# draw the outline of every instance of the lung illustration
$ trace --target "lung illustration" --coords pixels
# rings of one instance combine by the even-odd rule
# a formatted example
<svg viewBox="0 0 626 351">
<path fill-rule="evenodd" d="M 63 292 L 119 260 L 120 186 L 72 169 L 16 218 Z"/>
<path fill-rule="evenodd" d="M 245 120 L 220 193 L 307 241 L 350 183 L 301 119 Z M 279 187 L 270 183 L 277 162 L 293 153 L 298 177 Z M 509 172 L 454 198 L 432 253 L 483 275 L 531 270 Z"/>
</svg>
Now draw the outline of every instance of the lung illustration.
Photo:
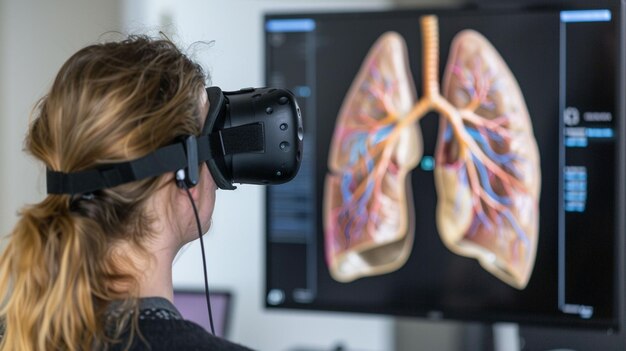
<svg viewBox="0 0 626 351">
<path fill-rule="evenodd" d="M 532 273 L 537 249 L 541 176 L 538 150 L 528 110 L 518 83 L 502 57 L 484 36 L 474 30 L 463 30 L 454 37 L 441 89 L 439 85 L 439 34 L 437 16 L 430 15 L 421 17 L 423 95 L 418 101 L 408 63 L 406 43 L 398 33 L 384 33 L 371 48 L 347 94 L 338 116 L 330 148 L 324 192 L 324 225 L 326 258 L 330 273 L 336 281 L 347 282 L 363 277 L 388 273 L 400 268 L 409 256 L 415 235 L 413 193 L 407 175 L 422 157 L 422 139 L 418 121 L 432 111 L 439 113 L 440 123 L 436 148 L 434 176 L 438 199 L 436 217 L 439 235 L 448 249 L 459 255 L 476 259 L 488 271 L 512 287 L 524 290 Z"/>
<path fill-rule="evenodd" d="M 452 128 L 451 119 L 441 117 L 436 153 L 435 177 L 438 196 L 437 215 L 437 224 L 440 236 L 447 247 L 457 254 L 477 259 L 484 268 L 511 286 L 522 290 L 527 284 L 534 266 L 538 236 L 538 203 L 540 192 L 540 168 L 537 144 L 533 134 L 529 113 L 517 81 L 501 56 L 484 36 L 474 30 L 464 30 L 455 36 L 445 69 L 442 90 L 443 97 L 457 109 L 462 121 L 461 128 Z M 467 141 L 474 145 L 473 151 L 466 147 Z"/>
<path fill-rule="evenodd" d="M 384 34 L 375 42 L 367 55 L 346 96 L 338 115 L 330 147 L 328 162 L 329 172 L 325 180 L 323 209 L 326 259 L 332 277 L 339 282 L 348 282 L 362 277 L 386 273 L 400 268 L 409 256 L 413 241 L 414 228 L 412 191 L 406 174 L 417 165 L 422 155 L 422 142 L 420 129 L 415 122 L 401 128 L 395 128 L 413 107 L 416 101 L 415 87 L 408 63 L 406 43 L 395 31 Z"/>
</svg>

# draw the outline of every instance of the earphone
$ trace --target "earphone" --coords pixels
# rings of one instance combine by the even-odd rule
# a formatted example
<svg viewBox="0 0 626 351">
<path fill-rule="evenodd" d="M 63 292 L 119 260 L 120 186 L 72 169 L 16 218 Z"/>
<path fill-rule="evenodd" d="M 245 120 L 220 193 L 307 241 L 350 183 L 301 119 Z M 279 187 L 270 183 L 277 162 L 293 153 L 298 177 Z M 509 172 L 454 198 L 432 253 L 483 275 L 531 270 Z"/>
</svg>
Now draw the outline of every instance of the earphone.
<svg viewBox="0 0 626 351">
<path fill-rule="evenodd" d="M 186 186 L 188 187 L 186 183 L 185 184 L 185 179 L 187 178 L 185 174 L 185 170 L 183 169 L 179 169 L 175 174 L 176 183 L 177 187 L 182 189 L 183 188 Z"/>
</svg>

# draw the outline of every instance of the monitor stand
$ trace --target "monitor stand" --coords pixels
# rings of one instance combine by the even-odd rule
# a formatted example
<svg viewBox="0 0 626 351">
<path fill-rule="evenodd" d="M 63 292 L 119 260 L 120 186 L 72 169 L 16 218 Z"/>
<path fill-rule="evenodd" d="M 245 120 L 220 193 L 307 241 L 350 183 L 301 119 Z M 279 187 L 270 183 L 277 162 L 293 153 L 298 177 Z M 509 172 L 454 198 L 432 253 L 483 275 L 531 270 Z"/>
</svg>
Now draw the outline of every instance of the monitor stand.
<svg viewBox="0 0 626 351">
<path fill-rule="evenodd" d="M 519 331 L 519 325 L 514 323 L 496 323 L 492 325 L 493 338 L 494 346 L 494 351 L 521 351 L 521 347 Z"/>
<path fill-rule="evenodd" d="M 522 344 L 518 324 L 500 322 L 493 324 L 474 322 L 434 321 L 397 317 L 394 322 L 394 349 L 399 351 L 428 350 L 463 351 L 522 351 Z"/>
</svg>

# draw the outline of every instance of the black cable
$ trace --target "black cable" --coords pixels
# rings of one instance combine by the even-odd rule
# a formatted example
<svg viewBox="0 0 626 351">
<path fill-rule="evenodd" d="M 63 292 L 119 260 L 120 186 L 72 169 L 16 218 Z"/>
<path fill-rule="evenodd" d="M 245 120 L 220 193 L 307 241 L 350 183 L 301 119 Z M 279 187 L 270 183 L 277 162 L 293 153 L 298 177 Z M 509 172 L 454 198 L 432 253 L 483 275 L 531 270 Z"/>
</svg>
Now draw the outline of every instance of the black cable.
<svg viewBox="0 0 626 351">
<path fill-rule="evenodd" d="M 202 230 L 198 213 L 195 203 L 189 190 L 187 186 L 184 182 L 179 182 L 185 190 L 190 200 L 195 216 L 201 246 L 203 267 L 204 271 L 204 278 L 206 299 L 211 332 L 215 336 L 215 332 L 213 322 L 212 312 L 210 300 L 210 293 L 208 284 L 208 280 L 207 267 L 204 247 Z"/>
</svg>

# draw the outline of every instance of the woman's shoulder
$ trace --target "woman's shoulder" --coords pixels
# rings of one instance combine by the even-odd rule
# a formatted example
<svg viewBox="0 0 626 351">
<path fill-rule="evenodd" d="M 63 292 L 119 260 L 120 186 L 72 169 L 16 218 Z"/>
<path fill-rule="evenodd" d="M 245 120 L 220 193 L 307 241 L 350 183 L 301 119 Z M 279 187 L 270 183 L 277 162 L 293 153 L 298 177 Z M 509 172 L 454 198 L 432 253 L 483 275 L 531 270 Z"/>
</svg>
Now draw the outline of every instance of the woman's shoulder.
<svg viewBox="0 0 626 351">
<path fill-rule="evenodd" d="M 159 351 L 164 350 L 199 350 L 234 351 L 250 351 L 250 349 L 213 335 L 196 323 L 183 319 L 179 311 L 168 301 L 162 298 L 145 298 L 140 301 L 139 312 L 136 318 L 139 335 L 135 332 L 132 338 L 132 345 L 128 349 L 128 339 L 132 336 L 127 332 L 122 338 L 122 342 L 116 344 L 111 350 L 130 350 L 134 351 L 143 350 Z"/>
<path fill-rule="evenodd" d="M 135 347 L 131 350 L 140 350 L 149 349 L 154 351 L 163 350 L 206 350 L 229 351 L 250 351 L 250 349 L 213 335 L 209 333 L 200 326 L 193 322 L 185 320 L 172 319 L 168 320 L 162 319 L 155 319 L 153 320 L 139 320 L 139 329 L 142 335 L 136 338 Z M 141 339 L 145 339 L 143 343 Z"/>
</svg>

